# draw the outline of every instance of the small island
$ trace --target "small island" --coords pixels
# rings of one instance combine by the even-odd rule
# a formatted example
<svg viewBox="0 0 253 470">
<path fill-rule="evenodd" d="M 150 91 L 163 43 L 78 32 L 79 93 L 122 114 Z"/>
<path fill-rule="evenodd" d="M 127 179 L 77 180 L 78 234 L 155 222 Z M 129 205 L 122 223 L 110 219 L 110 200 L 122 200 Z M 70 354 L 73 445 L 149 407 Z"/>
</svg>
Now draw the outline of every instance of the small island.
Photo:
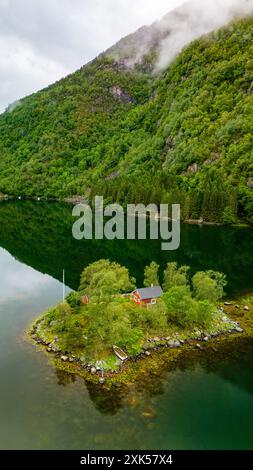
<svg viewBox="0 0 253 470">
<path fill-rule="evenodd" d="M 173 352 L 186 348 L 203 349 L 203 345 L 213 338 L 234 333 L 244 333 L 239 322 L 227 315 L 220 303 L 224 296 L 224 289 L 227 283 L 225 274 L 214 271 L 197 272 L 191 278 L 189 266 L 179 266 L 174 262 L 169 262 L 161 277 L 163 281 L 161 286 L 159 279 L 160 268 L 154 261 L 144 269 L 144 287 L 137 288 L 135 279 L 129 275 L 128 269 L 108 260 L 102 259 L 85 268 L 82 274 L 78 291 L 70 293 L 63 302 L 45 312 L 32 326 L 29 333 L 33 340 L 52 356 L 57 367 L 100 383 L 112 383 L 116 376 L 119 383 L 127 370 L 135 366 L 137 361 L 150 358 L 155 351 L 168 349 L 173 359 Z M 231 303 L 225 302 L 228 307 Z"/>
</svg>

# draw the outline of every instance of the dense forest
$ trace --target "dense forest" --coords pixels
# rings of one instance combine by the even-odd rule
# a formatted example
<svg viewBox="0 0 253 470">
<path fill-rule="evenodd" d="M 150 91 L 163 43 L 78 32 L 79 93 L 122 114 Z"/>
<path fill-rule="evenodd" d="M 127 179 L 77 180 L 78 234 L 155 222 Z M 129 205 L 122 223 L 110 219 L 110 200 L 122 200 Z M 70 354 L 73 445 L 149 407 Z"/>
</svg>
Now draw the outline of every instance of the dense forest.
<svg viewBox="0 0 253 470">
<path fill-rule="evenodd" d="M 15 195 L 61 198 L 76 195 L 84 195 L 92 199 L 95 194 L 104 195 L 107 201 L 125 203 L 181 203 L 183 218 L 230 224 L 236 223 L 238 218 L 253 222 L 253 17 L 234 22 L 220 30 L 195 41 L 184 49 L 166 71 L 155 74 L 153 70 L 158 51 L 155 43 L 139 63 L 132 67 L 118 57 L 105 53 L 73 74 L 45 89 L 12 105 L 0 117 L 0 192 Z"/>
</svg>

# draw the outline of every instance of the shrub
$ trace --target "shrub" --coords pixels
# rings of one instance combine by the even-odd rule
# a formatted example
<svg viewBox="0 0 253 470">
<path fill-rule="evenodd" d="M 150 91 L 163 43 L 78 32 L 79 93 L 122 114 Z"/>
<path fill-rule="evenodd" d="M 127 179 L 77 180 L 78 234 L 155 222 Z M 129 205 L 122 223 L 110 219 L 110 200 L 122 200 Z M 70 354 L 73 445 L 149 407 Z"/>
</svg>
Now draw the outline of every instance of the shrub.
<svg viewBox="0 0 253 470">
<path fill-rule="evenodd" d="M 76 292 L 71 292 L 67 297 L 66 299 L 71 308 L 75 309 L 76 308 L 81 306 L 81 298 L 80 293 Z"/>
<path fill-rule="evenodd" d="M 186 286 L 175 286 L 163 295 L 162 299 L 166 305 L 167 311 L 167 315 L 168 321 L 174 323 L 180 327 L 185 328 L 191 326 L 196 322 L 197 316 L 196 301 L 192 300 L 190 289 Z"/>
<path fill-rule="evenodd" d="M 229 207 L 226 207 L 223 212 L 222 221 L 224 225 L 232 225 L 236 223 L 237 219 L 235 215 L 233 210 Z"/>
<path fill-rule="evenodd" d="M 195 274 L 192 280 L 195 298 L 198 300 L 206 300 L 213 304 L 215 304 L 222 296 L 221 290 L 216 280 L 211 278 L 206 272 L 199 272 Z"/>
</svg>

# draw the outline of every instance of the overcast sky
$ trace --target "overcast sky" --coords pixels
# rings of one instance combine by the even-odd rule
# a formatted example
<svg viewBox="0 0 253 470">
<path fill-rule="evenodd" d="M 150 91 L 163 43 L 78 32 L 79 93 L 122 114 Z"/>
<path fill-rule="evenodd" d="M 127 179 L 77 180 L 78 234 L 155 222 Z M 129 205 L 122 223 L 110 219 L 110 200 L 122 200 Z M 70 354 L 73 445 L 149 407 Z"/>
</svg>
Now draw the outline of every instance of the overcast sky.
<svg viewBox="0 0 253 470">
<path fill-rule="evenodd" d="M 134 31 L 142 25 L 151 23 L 175 7 L 183 3 L 183 0 L 0 0 L 0 113 L 4 110 L 6 106 L 22 97 L 40 89 L 74 71 L 124 36 Z"/>
</svg>

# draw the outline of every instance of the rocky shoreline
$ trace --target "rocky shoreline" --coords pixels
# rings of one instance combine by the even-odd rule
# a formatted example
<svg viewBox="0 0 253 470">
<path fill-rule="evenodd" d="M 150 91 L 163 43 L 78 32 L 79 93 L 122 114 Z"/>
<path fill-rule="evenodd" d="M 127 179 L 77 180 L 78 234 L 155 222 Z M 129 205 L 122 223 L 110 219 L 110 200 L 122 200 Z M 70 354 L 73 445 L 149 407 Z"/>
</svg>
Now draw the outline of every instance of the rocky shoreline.
<svg viewBox="0 0 253 470">
<path fill-rule="evenodd" d="M 29 335 L 33 342 L 42 348 L 54 361 L 55 366 L 85 378 L 94 382 L 104 384 L 108 378 L 112 381 L 117 376 L 117 383 L 120 384 L 120 375 L 128 370 L 135 363 L 152 358 L 153 354 L 166 350 L 177 351 L 183 351 L 184 349 L 199 350 L 204 350 L 206 344 L 220 337 L 235 334 L 242 334 L 244 331 L 239 322 L 231 319 L 224 313 L 222 320 L 224 326 L 215 331 L 208 333 L 198 330 L 193 331 L 192 334 L 187 337 L 179 333 L 164 337 L 160 336 L 149 338 L 143 346 L 140 354 L 129 357 L 128 361 L 124 362 L 118 360 L 116 368 L 105 371 L 101 361 L 97 361 L 93 363 L 88 363 L 83 356 L 79 357 L 62 350 L 59 345 L 59 337 L 55 336 L 52 342 L 43 340 L 38 332 L 40 324 L 43 320 L 43 318 L 38 319 L 32 326 Z"/>
</svg>

